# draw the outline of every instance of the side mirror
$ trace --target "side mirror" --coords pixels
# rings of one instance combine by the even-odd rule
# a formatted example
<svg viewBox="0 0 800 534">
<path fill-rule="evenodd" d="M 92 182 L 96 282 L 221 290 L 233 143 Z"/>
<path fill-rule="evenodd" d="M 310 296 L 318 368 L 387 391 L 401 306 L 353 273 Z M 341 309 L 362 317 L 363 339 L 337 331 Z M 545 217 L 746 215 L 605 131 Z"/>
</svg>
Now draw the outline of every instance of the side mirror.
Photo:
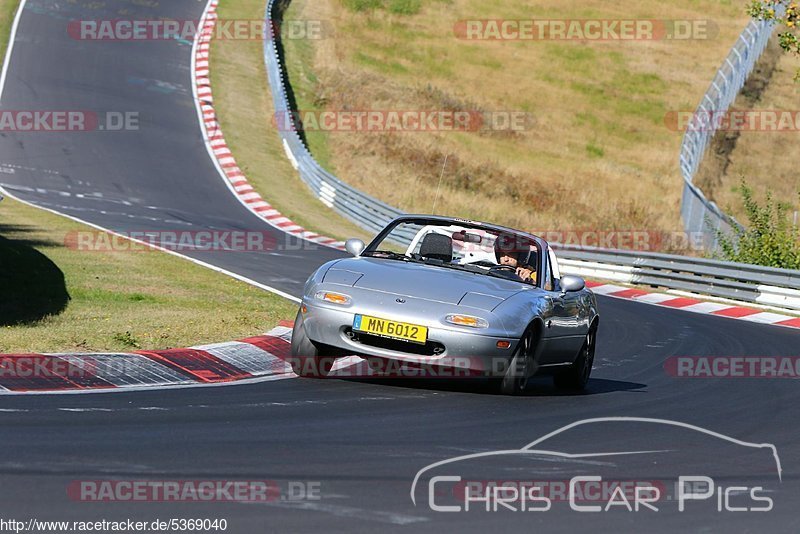
<svg viewBox="0 0 800 534">
<path fill-rule="evenodd" d="M 561 293 L 574 292 L 582 291 L 585 287 L 585 280 L 577 276 L 569 275 L 564 275 L 560 280 Z"/>
<path fill-rule="evenodd" d="M 345 246 L 346 251 L 357 258 L 362 253 L 365 248 L 365 243 L 359 239 L 351 238 L 346 241 Z"/>
</svg>

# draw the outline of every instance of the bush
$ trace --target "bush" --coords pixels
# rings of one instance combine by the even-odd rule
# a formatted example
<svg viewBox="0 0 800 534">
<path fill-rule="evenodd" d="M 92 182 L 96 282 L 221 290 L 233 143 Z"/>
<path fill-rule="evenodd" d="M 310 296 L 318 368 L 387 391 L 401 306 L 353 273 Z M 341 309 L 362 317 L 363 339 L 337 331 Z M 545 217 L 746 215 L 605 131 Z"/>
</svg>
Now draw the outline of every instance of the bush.
<svg viewBox="0 0 800 534">
<path fill-rule="evenodd" d="M 787 205 L 773 202 L 771 192 L 767 192 L 766 200 L 763 206 L 754 199 L 752 189 L 742 180 L 740 191 L 749 225 L 746 229 L 734 228 L 732 236 L 717 232 L 722 259 L 730 261 L 789 269 L 800 269 L 800 228 L 789 221 Z"/>
<path fill-rule="evenodd" d="M 800 28 L 800 8 L 796 0 L 751 0 L 747 10 L 749 15 L 756 20 L 763 21 L 769 21 L 783 26 L 784 30 L 779 33 L 778 37 L 781 48 L 788 53 L 800 57 L 800 37 L 798 37 L 798 28 Z M 795 81 L 800 81 L 800 68 L 795 73 Z M 780 6 L 785 8 L 781 16 L 776 9 Z"/>
</svg>

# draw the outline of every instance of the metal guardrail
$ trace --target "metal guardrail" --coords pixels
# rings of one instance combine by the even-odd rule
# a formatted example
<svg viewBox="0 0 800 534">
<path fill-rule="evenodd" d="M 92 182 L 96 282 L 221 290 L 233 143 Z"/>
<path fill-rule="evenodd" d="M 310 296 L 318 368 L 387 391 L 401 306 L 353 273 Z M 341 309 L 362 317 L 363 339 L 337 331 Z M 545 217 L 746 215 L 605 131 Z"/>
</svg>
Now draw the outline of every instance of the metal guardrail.
<svg viewBox="0 0 800 534">
<path fill-rule="evenodd" d="M 278 52 L 279 43 L 274 39 L 279 39 L 280 35 L 273 35 L 272 28 L 279 28 L 279 21 L 273 17 L 275 6 L 279 0 L 268 0 L 265 15 L 264 56 L 276 114 L 280 114 L 279 129 L 285 151 L 299 173 L 301 178 L 311 189 L 320 201 L 366 229 L 377 233 L 391 220 L 402 214 L 401 210 L 388 205 L 348 185 L 322 168 L 314 159 L 298 134 L 286 89 L 286 72 Z"/>
<path fill-rule="evenodd" d="M 719 231 L 730 235 L 733 226 L 742 227 L 734 218 L 726 214 L 695 185 L 693 180 L 709 145 L 717 130 L 717 124 L 713 118 L 714 114 L 723 114 L 729 109 L 767 45 L 775 24 L 767 21 L 751 21 L 739 37 L 712 81 L 687 127 L 682 143 L 679 159 L 680 168 L 684 181 L 681 206 L 681 215 L 686 232 L 694 234 L 703 233 L 706 248 L 714 251 L 717 247 L 717 236 Z M 779 16 L 786 7 L 779 5 L 777 11 Z"/>
<path fill-rule="evenodd" d="M 685 291 L 767 305 L 800 310 L 800 272 L 719 261 L 636 251 L 579 248 L 554 244 L 558 253 L 562 270 L 566 273 L 617 281 Z M 287 128 L 283 118 L 294 119 L 286 88 L 287 80 L 276 43 L 268 32 L 274 27 L 273 10 L 278 0 L 268 0 L 265 17 L 264 55 L 275 111 L 284 116 L 277 122 L 283 125 L 279 131 L 286 154 L 302 179 L 322 202 L 369 231 L 379 232 L 392 220 L 404 212 L 355 189 L 323 169 L 315 160 L 294 128 Z M 689 178 L 686 183 L 692 194 L 703 200 L 705 207 L 708 203 Z M 697 163 L 690 163 L 691 173 L 695 172 Z M 703 210 L 712 211 L 717 208 L 711 204 Z M 726 217 L 717 209 L 719 221 Z M 695 151 L 700 150 L 700 140 L 697 140 Z M 407 235 L 405 241 L 410 242 L 414 235 Z M 734 87 L 739 81 L 728 85 Z"/>
<path fill-rule="evenodd" d="M 592 277 L 632 284 L 664 288 L 794 310 L 800 310 L 800 270 L 790 270 L 706 259 L 685 257 L 650 252 L 596 249 L 560 246 L 555 245 L 559 259 L 559 264 L 564 272 L 587 277 Z"/>
</svg>

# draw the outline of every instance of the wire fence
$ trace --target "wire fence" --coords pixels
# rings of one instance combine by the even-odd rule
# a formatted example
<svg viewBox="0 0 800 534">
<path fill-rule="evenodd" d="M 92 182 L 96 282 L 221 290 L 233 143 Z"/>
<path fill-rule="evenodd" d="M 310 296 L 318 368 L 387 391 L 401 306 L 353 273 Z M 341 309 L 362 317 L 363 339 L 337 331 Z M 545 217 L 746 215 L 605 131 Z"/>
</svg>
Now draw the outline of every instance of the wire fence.
<svg viewBox="0 0 800 534">
<path fill-rule="evenodd" d="M 296 117 L 292 109 L 287 88 L 287 74 L 281 60 L 279 31 L 272 35 L 271 28 L 279 27 L 280 15 L 275 13 L 275 7 L 283 0 L 268 0 L 265 16 L 264 53 L 269 82 L 271 88 L 275 112 L 286 120 L 281 119 L 279 131 L 286 154 L 301 177 L 322 203 L 335 210 L 364 228 L 376 233 L 384 228 L 389 221 L 404 213 L 400 210 L 387 204 L 348 185 L 321 167 L 311 154 L 298 133 L 301 126 L 295 123 Z"/>
<path fill-rule="evenodd" d="M 715 76 L 688 124 L 683 140 L 679 158 L 680 168 L 684 181 L 681 206 L 681 215 L 686 233 L 702 233 L 706 249 L 713 250 L 717 249 L 719 232 L 730 235 L 734 226 L 742 227 L 734 218 L 726 214 L 693 183 L 694 178 L 719 125 L 717 118 L 723 115 L 733 103 L 766 47 L 776 24 L 765 21 L 751 21 L 739 37 Z M 785 8 L 781 4 L 775 13 L 780 16 Z"/>
</svg>

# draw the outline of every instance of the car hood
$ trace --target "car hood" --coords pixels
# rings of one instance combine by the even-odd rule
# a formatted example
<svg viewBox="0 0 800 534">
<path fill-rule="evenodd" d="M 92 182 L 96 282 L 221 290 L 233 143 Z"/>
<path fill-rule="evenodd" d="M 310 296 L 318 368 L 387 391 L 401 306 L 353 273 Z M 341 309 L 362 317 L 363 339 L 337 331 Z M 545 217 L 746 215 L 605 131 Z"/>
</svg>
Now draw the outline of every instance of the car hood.
<svg viewBox="0 0 800 534">
<path fill-rule="evenodd" d="M 458 271 L 454 269 L 393 260 L 373 258 L 354 258 L 337 262 L 325 275 L 323 282 L 345 286 L 390 293 L 414 298 L 491 310 L 508 298 L 522 291 L 535 289 L 522 283 L 483 275 Z"/>
</svg>

